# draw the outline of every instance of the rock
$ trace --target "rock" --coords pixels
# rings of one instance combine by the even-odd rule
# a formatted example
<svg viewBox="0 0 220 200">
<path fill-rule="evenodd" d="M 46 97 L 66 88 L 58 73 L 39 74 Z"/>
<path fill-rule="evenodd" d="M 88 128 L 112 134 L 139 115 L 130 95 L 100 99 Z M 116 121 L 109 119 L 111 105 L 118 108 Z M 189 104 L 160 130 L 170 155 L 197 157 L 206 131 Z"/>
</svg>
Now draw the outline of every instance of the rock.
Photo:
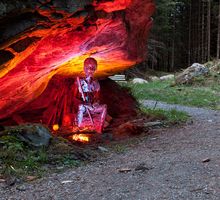
<svg viewBox="0 0 220 200">
<path fill-rule="evenodd" d="M 218 65 L 214 65 L 214 66 L 209 68 L 210 71 L 214 73 L 220 74 L 220 67 Z"/>
<path fill-rule="evenodd" d="M 150 127 L 161 126 L 164 124 L 160 121 L 153 121 L 155 122 L 150 122 L 144 123 L 144 127 Z"/>
<path fill-rule="evenodd" d="M 159 78 L 161 81 L 172 80 L 174 79 L 174 75 L 172 74 L 168 75 L 166 75 Z"/>
<path fill-rule="evenodd" d="M 27 115 L 28 121 L 35 122 L 33 118 L 42 119 L 39 113 L 43 110 L 46 123 L 43 121 L 44 124 L 55 124 L 50 119 L 60 122 L 64 121 L 58 116 L 65 116 L 62 109 L 73 110 L 77 110 L 73 106 L 77 106 L 78 102 L 74 99 L 73 104 L 68 100 L 73 99 L 68 95 L 75 94 L 77 87 L 71 82 L 65 83 L 65 87 L 49 89 L 52 77 L 68 77 L 72 77 L 72 80 L 82 72 L 82 58 L 89 56 L 95 48 L 99 53 L 99 60 L 101 64 L 98 68 L 96 75 L 101 79 L 133 66 L 131 63 L 136 63 L 142 60 L 146 54 L 145 50 L 147 38 L 146 35 L 151 27 L 152 23 L 151 16 L 155 8 L 153 1 L 144 0 L 134 1 L 125 1 L 113 0 L 109 1 L 77 0 L 41 0 L 35 1 L 31 0 L 13 1 L 7 1 L 5 0 L 0 2 L 0 25 L 1 29 L 0 34 L 1 51 L 0 55 L 0 69 L 1 73 L 0 86 L 1 101 L 0 110 L 0 119 L 6 120 L 15 114 L 19 114 L 27 111 L 25 107 L 29 108 L 28 112 L 33 110 L 29 105 L 35 105 L 37 112 L 33 112 L 33 116 Z M 72 66 L 74 69 L 70 71 L 66 70 L 66 60 L 74 60 L 78 61 Z M 109 65 L 109 59 L 105 58 L 111 58 L 111 62 L 115 65 Z M 43 99 L 46 89 L 47 91 L 45 102 Z M 142 17 L 142 13 L 147 13 L 146 17 Z M 129 25 L 129 28 L 125 28 L 124 24 Z M 51 107 L 52 111 L 44 110 Z M 114 89 L 110 88 L 107 93 Z M 107 52 L 103 47 L 108 48 Z M 10 120 L 10 124 L 14 122 Z M 95 58 L 98 56 L 94 54 Z M 23 79 L 17 77 L 23 77 Z"/>
<path fill-rule="evenodd" d="M 209 69 L 203 65 L 202 65 L 198 63 L 194 63 L 194 64 L 185 70 L 177 76 L 176 75 L 175 82 L 177 84 L 183 84 L 192 83 L 195 77 L 202 76 L 204 76 L 208 74 L 209 73 Z"/>
<path fill-rule="evenodd" d="M 5 183 L 7 187 L 8 186 L 14 186 L 18 181 L 18 179 L 14 177 L 8 177 L 8 178 Z"/>
<path fill-rule="evenodd" d="M 152 168 L 147 167 L 146 168 L 145 163 L 143 163 L 139 164 L 137 167 L 136 165 L 135 171 L 140 171 L 144 172 L 144 171 L 152 169 Z"/>
<path fill-rule="evenodd" d="M 56 167 L 57 170 L 61 170 L 64 169 L 64 166 L 60 166 Z"/>
<path fill-rule="evenodd" d="M 74 181 L 72 180 L 67 180 L 60 182 L 63 184 L 72 183 Z"/>
<path fill-rule="evenodd" d="M 97 148 L 102 152 L 108 152 L 108 149 L 104 147 L 100 146 Z"/>
<path fill-rule="evenodd" d="M 140 78 L 134 78 L 132 81 L 133 84 L 141 84 L 148 83 L 148 81 Z"/>
<path fill-rule="evenodd" d="M 210 158 L 205 158 L 207 159 L 203 159 L 202 162 L 205 163 L 210 162 Z"/>
<path fill-rule="evenodd" d="M 117 170 L 121 173 L 126 173 L 132 171 L 130 168 L 124 168 Z"/>
<path fill-rule="evenodd" d="M 149 76 L 149 80 L 152 81 L 159 81 L 161 79 L 159 77 L 155 76 Z"/>
<path fill-rule="evenodd" d="M 22 185 L 19 186 L 18 187 L 17 185 L 16 190 L 21 191 L 26 191 L 27 190 L 26 186 Z"/>
<path fill-rule="evenodd" d="M 220 60 L 218 59 L 219 60 L 210 61 L 204 64 L 205 66 L 205 67 L 209 68 L 210 72 L 214 73 L 215 74 L 220 74 Z"/>
<path fill-rule="evenodd" d="M 32 181 L 37 179 L 37 177 L 35 176 L 27 176 L 26 179 L 28 181 Z"/>
<path fill-rule="evenodd" d="M 153 141 L 159 139 L 157 138 L 151 138 L 149 139 Z"/>
<path fill-rule="evenodd" d="M 40 124 L 25 124 L 20 126 L 12 127 L 8 128 L 8 131 L 12 132 L 22 141 L 26 143 L 31 146 L 37 147 L 48 146 L 51 138 L 52 138 L 49 129 Z"/>
</svg>

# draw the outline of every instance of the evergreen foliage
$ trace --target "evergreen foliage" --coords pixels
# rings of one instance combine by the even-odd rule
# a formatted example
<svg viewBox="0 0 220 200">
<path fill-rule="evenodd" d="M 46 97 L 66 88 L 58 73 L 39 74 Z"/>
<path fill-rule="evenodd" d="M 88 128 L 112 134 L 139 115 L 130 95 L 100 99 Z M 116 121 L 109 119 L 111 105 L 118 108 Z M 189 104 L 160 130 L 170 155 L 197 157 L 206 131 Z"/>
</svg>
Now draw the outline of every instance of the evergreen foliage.
<svg viewBox="0 0 220 200">
<path fill-rule="evenodd" d="M 200 0 L 196 1 L 190 0 L 155 0 L 157 9 L 154 16 L 154 23 L 148 43 L 148 56 L 147 60 L 137 67 L 140 69 L 149 68 L 157 70 L 168 71 L 177 71 L 187 67 L 196 62 L 204 63 L 214 58 L 219 58 L 219 53 L 218 49 L 220 45 L 218 39 L 218 35 L 220 35 L 219 14 L 220 10 L 219 5 L 220 4 L 219 0 Z"/>
</svg>

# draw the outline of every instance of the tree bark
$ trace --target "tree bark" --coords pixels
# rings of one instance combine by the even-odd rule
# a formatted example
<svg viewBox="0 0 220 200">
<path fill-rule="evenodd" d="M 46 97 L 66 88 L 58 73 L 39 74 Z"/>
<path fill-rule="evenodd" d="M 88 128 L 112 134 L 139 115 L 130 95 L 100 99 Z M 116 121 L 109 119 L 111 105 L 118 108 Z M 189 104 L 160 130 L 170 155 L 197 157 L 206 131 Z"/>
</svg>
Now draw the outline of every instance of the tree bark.
<svg viewBox="0 0 220 200">
<path fill-rule="evenodd" d="M 208 44 L 207 48 L 208 46 L 207 55 L 207 59 L 209 62 L 210 58 L 210 49 L 211 43 L 210 45 L 211 41 L 211 32 L 210 28 L 211 24 L 211 0 L 208 0 L 207 16 L 207 36 Z"/>
<path fill-rule="evenodd" d="M 203 63 L 205 60 L 205 47 L 204 43 L 205 35 L 205 12 L 203 11 L 205 11 L 204 7 L 204 3 L 202 0 L 202 37 L 201 50 L 202 48 L 201 57 L 201 62 Z"/>
<path fill-rule="evenodd" d="M 192 9 L 191 0 L 190 0 L 189 7 L 190 5 L 189 10 L 189 24 L 188 39 L 189 37 L 188 42 L 188 66 L 190 66 L 191 62 L 191 33 L 192 29 L 191 31 L 192 27 L 191 28 L 192 24 L 192 21 L 191 23 L 192 17 Z"/>
<path fill-rule="evenodd" d="M 219 56 L 220 52 L 220 0 L 219 1 L 219 6 L 218 21 L 218 29 L 217 44 L 217 54 L 216 58 L 219 59 L 220 54 Z"/>
<path fill-rule="evenodd" d="M 170 71 L 174 71 L 175 57 L 175 16 L 174 14 L 173 24 L 173 28 L 172 26 L 173 30 L 173 34 L 172 43 L 172 47 L 171 62 L 171 67 Z"/>
<path fill-rule="evenodd" d="M 198 3 L 198 27 L 197 31 L 198 35 L 197 33 L 198 39 L 197 37 L 198 42 L 198 46 L 197 59 L 200 63 L 201 61 L 201 2 L 202 4 L 201 0 L 199 0 Z"/>
</svg>

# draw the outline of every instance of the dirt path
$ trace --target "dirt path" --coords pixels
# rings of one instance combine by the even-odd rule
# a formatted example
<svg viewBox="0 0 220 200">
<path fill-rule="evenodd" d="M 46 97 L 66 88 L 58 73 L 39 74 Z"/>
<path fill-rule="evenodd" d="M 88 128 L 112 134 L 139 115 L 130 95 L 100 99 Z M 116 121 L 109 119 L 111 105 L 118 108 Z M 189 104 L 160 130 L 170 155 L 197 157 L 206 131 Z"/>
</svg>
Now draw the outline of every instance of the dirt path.
<svg viewBox="0 0 220 200">
<path fill-rule="evenodd" d="M 107 158 L 73 170 L 69 170 L 61 174 L 52 174 L 44 179 L 39 180 L 31 184 L 26 183 L 19 188 L 15 187 L 0 189 L 0 199 L 15 199 L 64 200 L 70 199 L 91 200 L 107 199 L 112 200 L 161 200 L 165 199 L 170 200 L 220 200 L 220 112 L 218 112 L 202 109 L 176 106 L 176 109 L 187 111 L 192 116 L 193 122 L 186 125 L 180 128 L 175 127 L 166 129 L 157 130 L 155 133 L 143 138 L 138 145 L 131 146 L 123 153 L 117 154 L 110 151 Z M 167 104 L 158 103 L 157 107 L 168 109 L 173 107 Z M 144 104 L 154 108 L 155 102 L 145 100 Z M 126 169 L 132 170 L 126 173 L 124 172 L 119 172 L 119 169 Z M 67 180 L 72 180 L 68 183 L 61 183 Z"/>
</svg>

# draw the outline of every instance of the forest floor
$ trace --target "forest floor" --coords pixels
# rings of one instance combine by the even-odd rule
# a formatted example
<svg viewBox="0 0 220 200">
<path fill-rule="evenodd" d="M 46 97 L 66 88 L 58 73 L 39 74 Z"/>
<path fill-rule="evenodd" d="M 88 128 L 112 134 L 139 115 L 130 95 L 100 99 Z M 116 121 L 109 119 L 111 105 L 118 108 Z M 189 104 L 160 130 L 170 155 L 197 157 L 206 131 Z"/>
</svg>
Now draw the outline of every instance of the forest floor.
<svg viewBox="0 0 220 200">
<path fill-rule="evenodd" d="M 165 103 L 143 100 L 142 105 L 149 107 L 155 107 L 155 103 L 158 108 L 184 110 L 192 116 L 185 125 L 157 129 L 147 135 L 141 136 L 137 138 L 130 138 L 123 142 L 118 142 L 118 147 L 119 151 L 114 151 L 111 146 L 104 146 L 107 151 L 103 152 L 104 155 L 94 162 L 88 163 L 87 165 L 76 168 L 68 169 L 61 173 L 52 173 L 40 179 L 29 182 L 25 182 L 11 186 L 6 186 L 2 183 L 0 190 L 0 199 L 4 200 L 7 199 L 31 199 L 35 200 L 50 199 L 71 199 L 69 200 L 77 199 L 81 200 L 88 199 L 95 200 L 104 199 L 115 200 L 119 199 L 138 200 L 152 200 L 165 199 L 172 200 L 181 199 L 220 200 L 220 156 L 220 111 L 175 105 L 170 105 Z"/>
</svg>

